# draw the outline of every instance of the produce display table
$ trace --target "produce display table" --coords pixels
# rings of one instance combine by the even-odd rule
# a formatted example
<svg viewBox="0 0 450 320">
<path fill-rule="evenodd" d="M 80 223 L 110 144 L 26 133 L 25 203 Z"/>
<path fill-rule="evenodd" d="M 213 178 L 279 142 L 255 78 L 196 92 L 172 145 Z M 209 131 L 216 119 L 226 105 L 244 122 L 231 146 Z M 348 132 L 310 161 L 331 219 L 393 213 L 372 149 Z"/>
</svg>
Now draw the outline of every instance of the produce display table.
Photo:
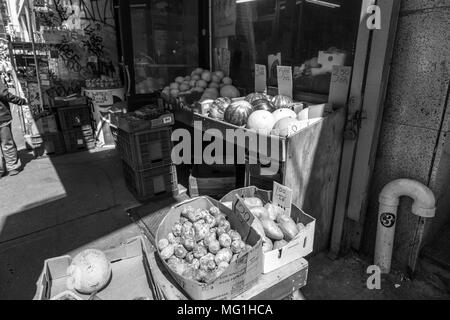
<svg viewBox="0 0 450 320">
<path fill-rule="evenodd" d="M 154 236 L 161 221 L 175 203 L 189 199 L 188 195 L 183 195 L 174 199 L 165 199 L 157 202 L 128 210 L 129 217 L 141 228 L 143 232 L 152 243 L 153 250 L 149 257 L 150 265 L 155 280 L 163 292 L 166 300 L 187 300 L 189 299 L 164 267 L 154 247 Z M 299 259 L 269 274 L 262 275 L 257 282 L 251 289 L 235 298 L 235 300 L 281 300 L 297 294 L 297 291 L 306 285 L 308 269 L 308 262 L 304 259 Z"/>
</svg>

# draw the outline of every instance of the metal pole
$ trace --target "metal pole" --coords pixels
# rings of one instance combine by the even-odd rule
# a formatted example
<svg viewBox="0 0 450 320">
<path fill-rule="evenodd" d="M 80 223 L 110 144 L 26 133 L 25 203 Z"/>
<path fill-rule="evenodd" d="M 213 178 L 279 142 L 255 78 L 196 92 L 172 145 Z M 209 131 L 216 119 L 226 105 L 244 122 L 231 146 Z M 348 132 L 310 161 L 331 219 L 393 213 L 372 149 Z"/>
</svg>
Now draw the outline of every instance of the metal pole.
<svg viewBox="0 0 450 320">
<path fill-rule="evenodd" d="M 26 5 L 24 6 L 25 10 L 26 18 L 29 30 L 30 37 L 32 46 L 33 55 L 34 57 L 35 67 L 37 79 L 40 104 L 40 110 L 42 113 L 44 107 L 40 75 L 39 62 L 37 57 L 36 50 L 34 35 L 34 30 L 30 15 L 30 1 L 26 0 Z"/>
</svg>

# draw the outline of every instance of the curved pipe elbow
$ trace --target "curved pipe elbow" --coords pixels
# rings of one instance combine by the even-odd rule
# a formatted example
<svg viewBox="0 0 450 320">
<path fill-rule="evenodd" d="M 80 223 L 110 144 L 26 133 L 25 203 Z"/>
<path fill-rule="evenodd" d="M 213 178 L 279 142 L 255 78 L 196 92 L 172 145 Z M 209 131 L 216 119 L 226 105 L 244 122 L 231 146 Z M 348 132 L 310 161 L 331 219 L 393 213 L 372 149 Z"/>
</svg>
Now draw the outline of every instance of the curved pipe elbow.
<svg viewBox="0 0 450 320">
<path fill-rule="evenodd" d="M 423 184 L 413 180 L 407 179 L 399 179 L 390 183 L 384 187 L 379 197 L 380 204 L 391 207 L 398 207 L 400 197 L 405 196 L 411 197 L 414 201 L 412 209 L 412 213 L 418 216 L 426 218 L 432 218 L 435 216 L 436 204 L 435 196 L 431 190 Z"/>
</svg>

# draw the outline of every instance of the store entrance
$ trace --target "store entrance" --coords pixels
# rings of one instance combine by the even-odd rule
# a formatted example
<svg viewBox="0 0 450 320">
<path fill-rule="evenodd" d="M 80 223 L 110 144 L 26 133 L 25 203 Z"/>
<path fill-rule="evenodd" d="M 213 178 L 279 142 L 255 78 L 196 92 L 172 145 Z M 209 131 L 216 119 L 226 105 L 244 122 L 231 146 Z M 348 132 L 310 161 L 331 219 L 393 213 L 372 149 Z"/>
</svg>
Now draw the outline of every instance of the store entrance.
<svg viewBox="0 0 450 320">
<path fill-rule="evenodd" d="M 119 29 L 118 34 L 120 38 L 119 56 L 123 66 L 123 76 L 127 85 L 127 98 L 130 110 L 134 110 L 143 105 L 156 100 L 158 92 L 172 79 L 178 74 L 187 72 L 200 65 L 200 61 L 208 63 L 204 56 L 205 47 L 207 36 L 207 25 L 203 13 L 206 8 L 205 1 L 198 1 L 194 2 L 186 0 L 182 1 L 174 0 L 166 1 L 126 0 L 118 0 L 116 4 L 116 18 Z"/>
</svg>

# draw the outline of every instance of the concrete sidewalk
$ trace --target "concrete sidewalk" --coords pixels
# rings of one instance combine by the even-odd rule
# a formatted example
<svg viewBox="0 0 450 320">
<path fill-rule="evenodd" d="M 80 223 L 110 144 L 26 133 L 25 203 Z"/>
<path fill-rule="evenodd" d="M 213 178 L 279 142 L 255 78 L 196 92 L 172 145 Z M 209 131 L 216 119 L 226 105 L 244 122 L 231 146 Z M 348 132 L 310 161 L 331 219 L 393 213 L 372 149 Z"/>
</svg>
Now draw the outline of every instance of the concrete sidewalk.
<svg viewBox="0 0 450 320">
<path fill-rule="evenodd" d="M 129 207 L 139 205 L 126 188 L 123 179 L 120 161 L 114 149 L 100 149 L 93 153 L 85 152 L 50 158 L 32 159 L 31 155 L 25 152 L 21 155 L 26 164 L 23 172 L 17 177 L 6 177 L 0 180 L 0 267 L 0 299 L 32 299 L 36 290 L 35 285 L 46 259 L 67 254 L 72 255 L 88 247 L 103 249 L 111 248 L 141 233 L 140 229 L 130 221 L 125 211 Z"/>
</svg>

